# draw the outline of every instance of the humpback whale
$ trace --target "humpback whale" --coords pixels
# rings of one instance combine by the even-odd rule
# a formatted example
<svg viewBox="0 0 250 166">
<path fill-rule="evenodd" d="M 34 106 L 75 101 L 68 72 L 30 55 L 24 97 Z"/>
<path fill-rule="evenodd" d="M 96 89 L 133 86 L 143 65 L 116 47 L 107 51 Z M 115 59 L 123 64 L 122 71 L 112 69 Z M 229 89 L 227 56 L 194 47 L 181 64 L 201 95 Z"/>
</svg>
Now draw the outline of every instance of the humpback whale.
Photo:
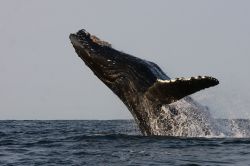
<svg viewBox="0 0 250 166">
<path fill-rule="evenodd" d="M 133 116 L 140 130 L 143 135 L 151 135 L 186 136 L 190 135 L 195 136 L 197 133 L 207 135 L 211 133 L 208 120 L 209 114 L 206 108 L 200 105 L 188 96 L 196 92 L 219 84 L 219 81 L 215 78 L 208 76 L 201 76 L 186 78 L 178 78 L 172 79 L 164 73 L 160 67 L 154 63 L 125 53 L 114 49 L 110 43 L 102 40 L 83 29 L 78 31 L 77 33 L 72 33 L 69 37 L 76 53 L 102 82 L 108 87 L 121 99 Z"/>
</svg>

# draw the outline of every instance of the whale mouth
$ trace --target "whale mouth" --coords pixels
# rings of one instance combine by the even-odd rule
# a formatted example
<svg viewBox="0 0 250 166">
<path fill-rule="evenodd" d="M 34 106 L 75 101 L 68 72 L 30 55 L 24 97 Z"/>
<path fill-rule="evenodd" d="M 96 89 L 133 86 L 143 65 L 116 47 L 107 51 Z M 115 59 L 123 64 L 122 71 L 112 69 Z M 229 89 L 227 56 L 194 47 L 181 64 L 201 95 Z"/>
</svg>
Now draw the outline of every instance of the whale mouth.
<svg viewBox="0 0 250 166">
<path fill-rule="evenodd" d="M 88 49 L 90 42 L 90 34 L 84 30 L 81 30 L 79 31 L 75 34 L 70 34 L 69 38 L 70 38 L 72 44 L 75 48 L 76 49 Z"/>
<path fill-rule="evenodd" d="M 111 47 L 111 44 L 105 41 L 104 41 L 93 35 L 92 35 L 85 30 L 83 29 L 74 34 L 70 34 L 69 38 L 70 38 L 72 45 L 76 48 L 80 49 L 84 49 L 93 50 L 97 48 L 95 47 Z"/>
</svg>

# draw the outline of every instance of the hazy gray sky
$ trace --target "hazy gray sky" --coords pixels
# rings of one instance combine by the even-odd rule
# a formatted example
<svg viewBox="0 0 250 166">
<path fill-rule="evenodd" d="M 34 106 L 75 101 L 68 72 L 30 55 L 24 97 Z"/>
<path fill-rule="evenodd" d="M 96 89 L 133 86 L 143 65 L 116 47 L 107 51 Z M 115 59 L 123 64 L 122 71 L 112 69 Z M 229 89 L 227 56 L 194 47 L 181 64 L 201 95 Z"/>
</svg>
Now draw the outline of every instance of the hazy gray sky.
<svg viewBox="0 0 250 166">
<path fill-rule="evenodd" d="M 35 1 L 31 0 L 0 0 L 0 115 L 0 119 L 118 119 L 131 118 L 130 113 L 119 99 L 101 82 L 93 74 L 77 56 L 68 38 L 69 34 L 83 28 L 105 40 L 109 41 L 115 48 L 142 58 L 156 62 L 171 77 L 210 75 L 220 79 L 221 85 L 195 94 L 194 98 L 203 104 L 209 106 L 214 117 L 250 118 L 250 20 L 250 1 L 236 0 L 211 0 L 207 1 L 193 0 L 174 1 L 160 0 L 156 1 L 136 0 L 119 1 L 115 0 L 96 1 L 92 0 L 87 1 L 80 0 L 76 1 L 48 0 Z"/>
</svg>

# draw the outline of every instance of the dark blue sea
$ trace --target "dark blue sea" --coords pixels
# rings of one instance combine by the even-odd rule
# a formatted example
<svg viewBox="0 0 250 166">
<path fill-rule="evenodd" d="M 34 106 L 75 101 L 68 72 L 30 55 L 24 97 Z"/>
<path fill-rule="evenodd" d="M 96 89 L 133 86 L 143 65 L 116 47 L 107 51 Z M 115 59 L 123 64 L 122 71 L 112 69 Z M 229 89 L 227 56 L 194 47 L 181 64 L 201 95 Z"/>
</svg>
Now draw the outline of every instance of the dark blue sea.
<svg viewBox="0 0 250 166">
<path fill-rule="evenodd" d="M 72 121 L 65 120 L 61 121 L 0 121 L 0 166 L 15 166 L 38 165 L 49 166 L 64 165 L 68 166 L 96 165 L 104 166 L 109 165 L 194 165 L 239 165 L 241 166 L 250 165 L 250 138 L 232 138 L 228 137 L 212 138 L 192 138 L 170 137 L 159 137 L 141 136 L 132 120 L 86 121 L 88 120 Z"/>
</svg>

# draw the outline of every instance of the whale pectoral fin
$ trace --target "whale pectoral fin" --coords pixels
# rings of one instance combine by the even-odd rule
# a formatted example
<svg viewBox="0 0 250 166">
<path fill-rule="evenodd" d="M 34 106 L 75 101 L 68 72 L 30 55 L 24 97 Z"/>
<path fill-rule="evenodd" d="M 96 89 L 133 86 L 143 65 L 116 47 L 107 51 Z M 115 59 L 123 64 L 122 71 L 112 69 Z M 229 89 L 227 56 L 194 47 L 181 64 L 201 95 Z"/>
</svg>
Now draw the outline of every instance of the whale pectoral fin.
<svg viewBox="0 0 250 166">
<path fill-rule="evenodd" d="M 170 80 L 159 80 L 159 79 L 145 92 L 146 97 L 155 102 L 159 101 L 160 103 L 169 104 L 178 100 L 186 96 L 194 93 L 203 89 L 211 87 L 219 84 L 218 80 L 212 77 L 204 76 L 203 77 L 199 76 L 197 77 L 192 77 L 188 79 L 186 78 L 178 78 Z"/>
</svg>

